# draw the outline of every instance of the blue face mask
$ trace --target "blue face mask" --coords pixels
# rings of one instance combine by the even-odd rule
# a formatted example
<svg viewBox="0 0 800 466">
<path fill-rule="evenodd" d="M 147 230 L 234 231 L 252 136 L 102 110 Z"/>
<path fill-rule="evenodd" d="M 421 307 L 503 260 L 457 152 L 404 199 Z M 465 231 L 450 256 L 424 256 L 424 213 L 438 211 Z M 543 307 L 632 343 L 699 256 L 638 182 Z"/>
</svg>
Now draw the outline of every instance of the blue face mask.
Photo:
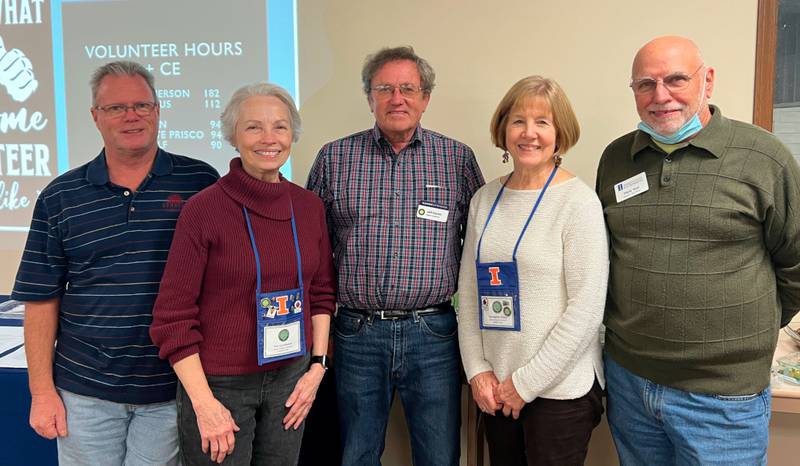
<svg viewBox="0 0 800 466">
<path fill-rule="evenodd" d="M 704 87 L 701 87 L 699 98 L 698 111 L 675 132 L 669 135 L 662 135 L 642 120 L 638 125 L 638 129 L 650 135 L 654 140 L 663 144 L 673 145 L 685 140 L 697 134 L 703 127 L 699 117 L 699 110 L 703 103 L 703 96 L 705 91 Z M 707 74 L 705 72 L 702 81 L 705 82 Z"/>
<path fill-rule="evenodd" d="M 693 117 L 686 122 L 674 133 L 670 135 L 663 135 L 657 132 L 645 122 L 641 121 L 638 125 L 638 129 L 650 135 L 655 140 L 663 144 L 676 144 L 698 133 L 703 128 L 698 113 L 695 113 Z"/>
</svg>

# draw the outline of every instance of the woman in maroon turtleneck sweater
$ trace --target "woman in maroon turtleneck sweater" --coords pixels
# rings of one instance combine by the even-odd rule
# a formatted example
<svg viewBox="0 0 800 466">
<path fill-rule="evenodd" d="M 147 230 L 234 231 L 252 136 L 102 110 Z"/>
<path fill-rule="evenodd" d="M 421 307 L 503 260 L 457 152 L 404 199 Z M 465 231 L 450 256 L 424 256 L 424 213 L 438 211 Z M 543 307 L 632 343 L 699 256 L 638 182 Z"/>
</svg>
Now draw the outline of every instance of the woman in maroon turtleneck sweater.
<svg viewBox="0 0 800 466">
<path fill-rule="evenodd" d="M 331 316 L 336 302 L 332 256 L 322 202 L 312 193 L 282 178 L 279 172 L 300 132 L 300 119 L 291 97 L 283 88 L 261 82 L 240 88 L 233 96 L 222 115 L 224 136 L 241 155 L 230 162 L 230 173 L 186 203 L 179 218 L 154 311 L 150 333 L 162 357 L 169 360 L 180 380 L 177 398 L 181 448 L 185 464 L 208 464 L 228 458 L 225 464 L 296 464 L 302 437 L 302 426 L 326 369 L 323 363 L 309 365 L 309 355 L 325 355 Z M 297 257 L 291 219 L 294 215 L 302 269 L 302 323 L 305 333 L 305 355 L 259 365 L 260 346 L 256 292 L 269 292 L 299 288 Z M 243 209 L 247 210 L 260 263 L 261 290 L 257 290 L 256 261 Z"/>
</svg>

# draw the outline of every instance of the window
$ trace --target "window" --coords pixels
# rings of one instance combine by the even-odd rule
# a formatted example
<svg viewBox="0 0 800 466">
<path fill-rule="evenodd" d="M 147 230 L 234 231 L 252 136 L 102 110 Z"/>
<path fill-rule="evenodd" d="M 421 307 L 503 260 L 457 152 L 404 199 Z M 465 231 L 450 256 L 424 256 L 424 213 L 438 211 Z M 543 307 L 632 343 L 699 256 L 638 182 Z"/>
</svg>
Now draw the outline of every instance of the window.
<svg viewBox="0 0 800 466">
<path fill-rule="evenodd" d="M 791 152 L 800 160 L 800 0 L 759 0 L 759 7 L 754 112 L 754 123 L 771 131 L 788 146 Z"/>
</svg>

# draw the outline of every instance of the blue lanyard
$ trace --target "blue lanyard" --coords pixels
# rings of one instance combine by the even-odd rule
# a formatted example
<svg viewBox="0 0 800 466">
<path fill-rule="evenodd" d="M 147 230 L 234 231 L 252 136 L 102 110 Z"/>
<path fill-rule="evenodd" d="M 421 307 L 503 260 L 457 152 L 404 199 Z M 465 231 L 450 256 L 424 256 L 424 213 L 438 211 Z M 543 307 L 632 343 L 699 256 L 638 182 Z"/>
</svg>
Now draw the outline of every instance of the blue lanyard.
<svg viewBox="0 0 800 466">
<path fill-rule="evenodd" d="M 534 206 L 533 207 L 517 240 L 512 255 L 512 260 L 516 262 L 516 254 L 521 241 L 530 223 L 532 218 L 538 207 L 542 199 L 558 168 L 557 164 L 553 169 L 541 191 Z M 485 232 L 494 213 L 505 188 L 506 184 L 511 178 L 513 176 L 513 172 L 512 172 L 501 187 L 491 208 L 480 236 L 477 249 L 476 257 L 476 261 L 480 263 L 480 253 L 482 241 Z"/>
<path fill-rule="evenodd" d="M 255 257 L 257 276 L 257 293 L 261 293 L 261 268 L 258 250 L 256 244 L 252 227 L 247 208 L 242 206 L 250 239 L 253 252 Z M 302 274 L 301 259 L 297 231 L 295 221 L 295 217 L 293 209 L 293 205 L 290 198 L 291 222 L 292 230 L 294 242 L 297 261 L 298 279 L 298 287 L 303 288 Z"/>
</svg>

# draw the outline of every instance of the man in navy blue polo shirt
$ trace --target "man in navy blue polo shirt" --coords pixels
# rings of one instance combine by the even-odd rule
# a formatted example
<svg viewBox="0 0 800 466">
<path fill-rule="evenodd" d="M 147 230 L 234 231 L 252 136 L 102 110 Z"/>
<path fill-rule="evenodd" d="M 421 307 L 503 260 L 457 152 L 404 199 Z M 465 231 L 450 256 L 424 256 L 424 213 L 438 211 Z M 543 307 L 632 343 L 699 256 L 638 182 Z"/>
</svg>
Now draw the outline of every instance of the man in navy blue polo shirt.
<svg viewBox="0 0 800 466">
<path fill-rule="evenodd" d="M 91 81 L 93 103 L 91 113 L 105 146 L 95 159 L 56 178 L 41 192 L 36 204 L 28 238 L 11 298 L 26 302 L 24 330 L 32 403 L 29 423 L 41 437 L 58 438 L 59 464 L 147 465 L 178 464 L 178 451 L 175 404 L 176 378 L 168 363 L 160 359 L 148 333 L 152 311 L 178 214 L 187 199 L 219 178 L 217 172 L 206 163 L 166 152 L 157 146 L 159 107 L 151 73 L 134 62 L 113 62 L 96 69 Z"/>
</svg>

